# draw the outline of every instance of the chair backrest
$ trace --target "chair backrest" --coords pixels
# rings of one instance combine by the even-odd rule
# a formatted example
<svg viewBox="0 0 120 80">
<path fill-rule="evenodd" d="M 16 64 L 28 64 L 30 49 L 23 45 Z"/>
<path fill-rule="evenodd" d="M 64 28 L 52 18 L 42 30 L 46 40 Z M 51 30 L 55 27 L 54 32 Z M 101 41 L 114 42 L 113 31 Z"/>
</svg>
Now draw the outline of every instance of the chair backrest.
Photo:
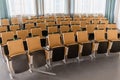
<svg viewBox="0 0 120 80">
<path fill-rule="evenodd" d="M 105 40 L 105 31 L 103 30 L 95 30 L 94 33 L 94 40 L 98 41 L 102 41 Z"/>
<path fill-rule="evenodd" d="M 64 25 L 62 26 L 60 26 L 60 32 L 62 33 L 67 32 L 71 31 L 70 30 L 69 26 L 65 25 L 67 26 Z"/>
<path fill-rule="evenodd" d="M 64 33 L 62 34 L 63 38 L 63 41 L 64 45 L 74 44 L 75 42 L 75 37 L 74 32 L 67 32 L 69 33 Z"/>
<path fill-rule="evenodd" d="M 25 40 L 28 36 L 28 30 L 20 30 L 16 32 L 18 38 L 22 38 L 20 39 Z"/>
<path fill-rule="evenodd" d="M 42 49 L 40 41 L 40 38 L 38 37 L 34 37 L 30 38 L 27 38 L 26 40 L 29 53 L 30 52 L 40 50 Z"/>
<path fill-rule="evenodd" d="M 81 21 L 81 27 L 86 27 L 86 21 Z"/>
<path fill-rule="evenodd" d="M 73 25 L 80 25 L 80 21 L 71 21 L 70 24 Z"/>
<path fill-rule="evenodd" d="M 81 26 L 79 25 L 71 25 L 71 31 L 76 32 L 80 30 L 81 30 Z"/>
<path fill-rule="evenodd" d="M 6 32 L 7 31 L 7 27 L 6 26 L 2 27 L 1 25 L 0 30 L 0 34 L 2 32 Z"/>
<path fill-rule="evenodd" d="M 78 31 L 77 34 L 77 42 L 79 43 L 84 42 L 88 42 L 89 40 L 88 39 L 88 35 L 87 31 Z"/>
<path fill-rule="evenodd" d="M 88 24 L 86 28 L 87 32 L 90 33 L 94 33 L 94 31 L 97 26 L 97 24 Z"/>
<path fill-rule="evenodd" d="M 55 22 L 47 22 L 46 25 L 49 26 L 54 26 L 55 24 Z"/>
<path fill-rule="evenodd" d="M 110 29 L 117 29 L 117 25 L 115 24 L 108 24 L 107 28 L 108 27 Z"/>
<path fill-rule="evenodd" d="M 100 22 L 100 20 L 98 19 L 94 19 L 93 22 L 95 24 L 99 24 Z"/>
<path fill-rule="evenodd" d="M 97 27 L 97 29 L 104 30 L 106 33 L 106 29 L 108 25 L 106 24 L 99 24 Z"/>
<path fill-rule="evenodd" d="M 107 36 L 108 40 L 118 40 L 118 30 L 108 30 L 107 32 Z"/>
<path fill-rule="evenodd" d="M 39 36 L 41 39 L 42 35 L 42 31 L 41 28 L 33 28 L 32 30 L 31 28 L 31 32 L 32 36 Z"/>
<path fill-rule="evenodd" d="M 1 32 L 2 43 L 3 45 L 7 43 L 8 40 L 13 40 L 14 38 L 14 33 L 12 32 L 3 32 L 2 34 Z"/>
<path fill-rule="evenodd" d="M 106 19 L 101 19 L 101 22 L 104 24 L 108 24 L 110 22 Z"/>
<path fill-rule="evenodd" d="M 48 28 L 48 32 L 49 34 L 54 33 L 58 33 L 58 29 L 57 26 L 52 26 L 50 27 L 46 27 Z"/>
<path fill-rule="evenodd" d="M 28 23 L 27 22 L 27 18 L 26 17 L 22 17 L 22 24 Z"/>
<path fill-rule="evenodd" d="M 64 18 L 65 21 L 72 21 L 72 18 Z"/>
<path fill-rule="evenodd" d="M 23 40 L 19 39 L 21 40 L 9 41 L 8 40 L 7 44 L 9 52 L 9 57 L 12 57 L 23 54 L 26 54 L 24 49 Z"/>
<path fill-rule="evenodd" d="M 40 30 L 46 30 L 46 24 L 44 23 L 36 23 L 36 26 L 40 28 L 42 29 Z"/>
<path fill-rule="evenodd" d="M 73 21 L 80 21 L 80 18 L 73 18 Z"/>
<path fill-rule="evenodd" d="M 25 23 L 25 28 L 28 29 L 30 29 L 34 27 L 34 23 L 27 23 L 26 25 Z"/>
<path fill-rule="evenodd" d="M 62 21 L 61 20 L 60 25 L 69 25 L 70 23 L 70 21 Z"/>
<path fill-rule="evenodd" d="M 44 23 L 45 22 L 44 19 L 36 19 L 36 22 L 39 23 Z"/>
<path fill-rule="evenodd" d="M 20 29 L 20 26 L 18 25 L 11 25 L 10 28 L 10 30 L 14 32 L 15 35 L 16 33 L 16 31 Z"/>
<path fill-rule="evenodd" d="M 1 22 L 2 25 L 10 25 L 9 20 L 7 19 L 2 19 Z"/>
<path fill-rule="evenodd" d="M 60 34 L 49 34 L 48 37 L 48 44 L 50 47 L 51 48 L 63 45 L 61 43 Z"/>
<path fill-rule="evenodd" d="M 19 19 L 17 18 L 11 18 L 11 24 L 14 24 L 12 25 L 16 24 L 20 24 L 19 21 Z"/>
</svg>

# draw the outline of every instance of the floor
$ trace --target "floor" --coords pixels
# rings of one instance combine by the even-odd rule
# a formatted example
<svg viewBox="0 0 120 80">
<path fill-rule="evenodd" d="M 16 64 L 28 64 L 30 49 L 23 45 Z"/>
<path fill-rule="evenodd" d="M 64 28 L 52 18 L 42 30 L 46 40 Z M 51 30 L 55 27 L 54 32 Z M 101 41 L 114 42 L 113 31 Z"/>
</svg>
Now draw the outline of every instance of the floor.
<svg viewBox="0 0 120 80">
<path fill-rule="evenodd" d="M 108 57 L 107 57 L 104 55 L 97 55 L 97 58 L 95 60 L 91 60 L 87 57 L 86 56 L 85 60 L 79 63 L 76 62 L 67 64 L 66 65 L 62 65 L 54 67 L 52 71 L 56 73 L 57 74 L 56 76 L 52 76 L 39 73 L 35 72 L 31 73 L 27 72 L 21 74 L 17 74 L 14 78 L 14 80 L 120 80 L 120 56 L 117 54 L 112 54 Z M 7 67 L 6 69 L 6 65 L 1 59 L 0 61 L 0 80 L 10 80 L 8 74 Z M 1 56 L 0 59 L 2 58 Z"/>
</svg>

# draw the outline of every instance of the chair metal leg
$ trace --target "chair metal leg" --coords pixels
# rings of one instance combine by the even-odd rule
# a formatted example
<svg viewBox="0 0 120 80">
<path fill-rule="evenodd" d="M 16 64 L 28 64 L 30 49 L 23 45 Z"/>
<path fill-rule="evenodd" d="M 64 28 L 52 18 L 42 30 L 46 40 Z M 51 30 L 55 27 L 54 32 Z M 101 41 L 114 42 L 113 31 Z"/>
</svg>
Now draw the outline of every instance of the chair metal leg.
<svg viewBox="0 0 120 80">
<path fill-rule="evenodd" d="M 95 53 L 96 55 L 96 51 L 93 51 L 92 55 L 94 59 L 95 57 L 96 59 Z"/>
<path fill-rule="evenodd" d="M 45 74 L 55 76 L 56 74 L 51 72 L 45 71 L 38 69 L 40 70 L 34 69 L 33 71 Z"/>
<path fill-rule="evenodd" d="M 14 73 L 11 63 L 12 65 L 12 61 L 8 61 L 7 57 L 5 57 L 8 69 L 9 73 L 9 76 L 11 80 L 14 80 L 13 75 L 14 74 L 16 73 Z"/>
<path fill-rule="evenodd" d="M 105 57 L 106 55 L 108 58 L 110 51 L 111 50 L 107 50 L 107 53 L 105 53 Z"/>
<path fill-rule="evenodd" d="M 67 56 L 64 56 L 63 63 L 66 64 L 67 64 Z"/>
</svg>

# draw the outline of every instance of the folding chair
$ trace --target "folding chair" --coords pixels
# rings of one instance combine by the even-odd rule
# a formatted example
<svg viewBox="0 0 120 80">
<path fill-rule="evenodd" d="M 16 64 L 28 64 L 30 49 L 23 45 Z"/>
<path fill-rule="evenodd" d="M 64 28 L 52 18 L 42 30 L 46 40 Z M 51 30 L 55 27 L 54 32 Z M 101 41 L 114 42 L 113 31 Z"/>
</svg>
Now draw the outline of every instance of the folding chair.
<svg viewBox="0 0 120 80">
<path fill-rule="evenodd" d="M 51 26 L 55 26 L 55 22 L 48 22 L 46 23 L 47 27 Z"/>
<path fill-rule="evenodd" d="M 42 38 L 42 32 L 41 28 L 33 28 L 32 30 L 31 28 L 31 32 L 32 36 L 40 36 L 38 37 Z"/>
<path fill-rule="evenodd" d="M 66 61 L 64 59 L 65 55 L 66 51 L 65 53 L 65 48 L 61 43 L 61 41 L 60 34 L 49 34 L 48 37 L 48 45 L 47 50 L 49 51 L 46 51 L 50 54 L 51 64 L 52 62 L 61 61 Z"/>
<path fill-rule="evenodd" d="M 60 25 L 70 25 L 70 21 L 62 21 L 61 20 Z"/>
<path fill-rule="evenodd" d="M 97 24 L 88 24 L 86 27 L 86 31 L 88 32 L 89 36 L 89 40 L 93 40 L 94 38 L 94 31 L 97 27 Z"/>
<path fill-rule="evenodd" d="M 76 58 L 79 60 L 79 46 L 77 42 L 76 44 L 74 32 L 67 32 L 69 33 L 64 33 L 62 34 L 63 40 L 64 46 L 65 44 L 66 53 L 66 57 L 67 59 Z"/>
<path fill-rule="evenodd" d="M 28 29 L 29 33 L 31 31 L 29 30 L 35 27 L 34 23 L 28 23 L 26 24 L 25 25 L 25 29 Z"/>
<path fill-rule="evenodd" d="M 3 32 L 7 32 L 8 30 L 6 26 L 1 26 L 0 29 L 0 33 Z"/>
<path fill-rule="evenodd" d="M 8 19 L 2 19 L 1 21 L 1 25 L 4 26 L 9 26 L 10 24 Z"/>
<path fill-rule="evenodd" d="M 46 30 L 46 24 L 44 23 L 36 23 L 36 26 L 40 28 L 42 29 L 40 30 Z"/>
<path fill-rule="evenodd" d="M 30 56 L 30 62 L 32 70 L 31 68 L 31 70 L 39 72 L 46 74 L 53 75 L 57 75 L 54 73 L 52 73 L 40 70 L 41 69 L 37 70 L 37 68 L 43 67 L 41 66 L 46 66 L 48 69 L 49 65 L 50 64 L 46 64 L 49 62 L 50 58 L 49 53 L 46 53 L 44 49 L 42 48 L 40 40 L 40 37 L 33 37 L 31 38 L 27 38 L 26 40 L 28 48 L 28 53 Z"/>
<path fill-rule="evenodd" d="M 89 41 L 88 36 L 88 32 L 86 31 L 79 31 L 75 34 L 77 34 L 77 42 L 79 43 L 80 49 L 79 54 L 80 52 L 80 57 L 83 56 L 90 56 L 92 53 L 92 47 L 93 49 L 92 45 L 92 41 Z M 91 58 L 92 58 L 92 57 L 91 56 Z"/>
<path fill-rule="evenodd" d="M 80 25 L 80 21 L 72 21 L 71 20 L 70 25 Z"/>
<path fill-rule="evenodd" d="M 81 30 L 81 26 L 79 25 L 71 25 L 71 31 L 75 33 L 76 35 L 76 32 Z"/>
<path fill-rule="evenodd" d="M 50 26 L 52 27 L 47 27 L 48 29 L 48 34 L 58 33 L 59 31 L 58 32 L 58 27 L 56 26 Z"/>
<path fill-rule="evenodd" d="M 20 24 L 20 22 L 18 18 L 16 16 L 15 18 L 11 18 L 11 23 L 12 25 L 16 25 Z"/>
<path fill-rule="evenodd" d="M 117 29 L 117 25 L 115 24 L 108 24 L 107 28 L 110 29 Z"/>
<path fill-rule="evenodd" d="M 16 34 L 16 31 L 19 30 L 20 30 L 20 26 L 18 25 L 11 25 L 10 27 L 10 31 L 11 31 L 15 32 L 13 33 Z"/>
<path fill-rule="evenodd" d="M 6 45 L 7 41 L 9 40 L 13 40 L 14 38 L 14 32 L 10 31 L 12 32 L 5 32 L 1 33 L 2 43 L 2 45 Z"/>
<path fill-rule="evenodd" d="M 101 54 L 105 53 L 106 57 L 108 53 L 107 54 L 108 46 L 108 40 L 105 39 L 105 31 L 103 30 L 95 30 L 94 33 L 94 41 L 95 39 L 94 48 L 94 52 L 98 52 L 96 53 Z"/>
<path fill-rule="evenodd" d="M 13 41 L 9 41 L 7 42 L 8 54 L 10 55 L 6 56 L 6 59 L 9 72 L 10 78 L 13 79 L 13 76 L 16 74 L 24 72 L 29 70 L 31 73 L 31 70 L 29 68 L 29 59 L 27 54 L 26 53 L 25 48 L 24 50 L 23 40 L 17 40 Z"/>
<path fill-rule="evenodd" d="M 25 39 L 29 36 L 28 33 L 29 35 L 28 30 L 20 30 L 16 32 L 17 36 L 17 38 L 19 38 L 23 40 L 27 40 Z"/>
<path fill-rule="evenodd" d="M 110 53 L 120 52 L 120 40 L 118 38 L 118 30 L 108 30 L 107 33 L 107 37 L 109 41 L 108 53 L 109 53 L 112 52 Z"/>
<path fill-rule="evenodd" d="M 61 27 L 60 25 L 60 33 L 70 32 L 68 31 L 70 31 L 70 27 L 66 25 L 62 25 Z"/>
</svg>

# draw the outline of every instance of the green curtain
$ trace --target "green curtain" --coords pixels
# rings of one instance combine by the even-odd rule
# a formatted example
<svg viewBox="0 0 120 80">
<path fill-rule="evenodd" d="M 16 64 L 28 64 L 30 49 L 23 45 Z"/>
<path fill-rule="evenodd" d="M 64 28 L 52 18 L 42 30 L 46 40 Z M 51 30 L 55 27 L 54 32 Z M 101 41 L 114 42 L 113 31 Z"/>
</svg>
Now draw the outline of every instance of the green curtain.
<svg viewBox="0 0 120 80">
<path fill-rule="evenodd" d="M 114 17 L 115 5 L 115 1 L 117 0 L 106 0 L 106 5 L 105 16 L 109 21 L 109 23 L 114 23 Z"/>
<path fill-rule="evenodd" d="M 8 13 L 6 0 L 0 0 L 0 18 L 8 18 Z"/>
</svg>

